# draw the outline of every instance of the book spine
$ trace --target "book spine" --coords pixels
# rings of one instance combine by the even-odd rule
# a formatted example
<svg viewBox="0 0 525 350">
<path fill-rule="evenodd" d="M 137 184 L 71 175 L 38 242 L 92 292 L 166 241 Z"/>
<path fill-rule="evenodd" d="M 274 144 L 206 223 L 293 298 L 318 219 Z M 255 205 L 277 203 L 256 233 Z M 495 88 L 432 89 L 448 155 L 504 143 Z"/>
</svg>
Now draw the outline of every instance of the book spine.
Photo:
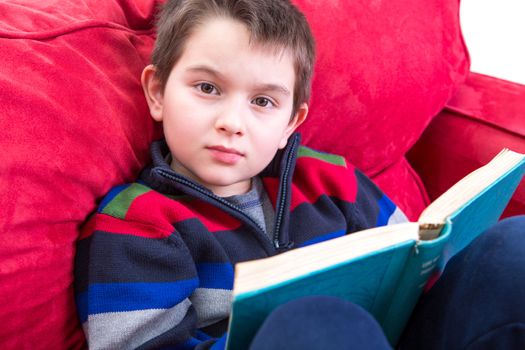
<svg viewBox="0 0 525 350">
<path fill-rule="evenodd" d="M 432 273 L 435 269 L 440 257 L 443 247 L 450 236 L 446 235 L 435 240 L 429 241 L 420 241 L 414 247 L 409 258 L 392 299 L 390 306 L 383 319 L 378 320 L 382 327 L 387 338 L 393 347 L 397 343 L 424 288 Z"/>
</svg>

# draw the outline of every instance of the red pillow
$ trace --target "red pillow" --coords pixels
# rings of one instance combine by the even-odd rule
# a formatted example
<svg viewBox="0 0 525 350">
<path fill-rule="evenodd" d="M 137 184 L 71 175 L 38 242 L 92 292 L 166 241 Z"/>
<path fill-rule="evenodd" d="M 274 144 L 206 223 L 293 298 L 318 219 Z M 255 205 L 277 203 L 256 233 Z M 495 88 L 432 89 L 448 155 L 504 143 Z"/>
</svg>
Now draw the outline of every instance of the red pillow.
<svg viewBox="0 0 525 350">
<path fill-rule="evenodd" d="M 419 179 L 404 157 L 433 117 L 442 109 L 458 84 L 464 80 L 469 68 L 469 58 L 460 33 L 459 0 L 432 0 L 428 1 L 410 0 L 382 1 L 357 0 L 353 1 L 326 1 L 294 0 L 308 18 L 317 41 L 318 58 L 315 72 L 309 120 L 302 127 L 303 138 L 310 146 L 343 155 L 375 180 L 405 211 L 412 219 L 416 218 L 427 203 L 426 195 Z"/>
<path fill-rule="evenodd" d="M 154 39 L 151 23 L 154 9 L 153 1 L 127 1 L 111 0 L 89 1 L 20 1 L 0 2 L 0 54 L 2 65 L 0 72 L 0 151 L 0 225 L 2 234 L 0 240 L 0 293 L 3 302 L 0 311 L 0 349 L 62 349 L 79 348 L 85 341 L 76 315 L 72 290 L 74 249 L 78 228 L 95 207 L 98 200 L 115 184 L 132 180 L 147 160 L 149 143 L 160 133 L 155 129 L 143 97 L 139 79 L 142 68 L 147 64 Z"/>
</svg>

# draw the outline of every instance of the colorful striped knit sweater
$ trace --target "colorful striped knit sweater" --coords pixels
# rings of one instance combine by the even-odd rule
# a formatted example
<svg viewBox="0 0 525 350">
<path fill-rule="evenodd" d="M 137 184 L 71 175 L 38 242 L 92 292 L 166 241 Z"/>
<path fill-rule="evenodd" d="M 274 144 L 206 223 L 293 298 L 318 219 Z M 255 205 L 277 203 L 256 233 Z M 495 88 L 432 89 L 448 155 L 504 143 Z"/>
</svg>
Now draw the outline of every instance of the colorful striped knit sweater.
<svg viewBox="0 0 525 350">
<path fill-rule="evenodd" d="M 94 349 L 163 348 L 183 349 L 208 348 L 226 331 L 230 307 L 235 263 L 270 256 L 286 250 L 311 244 L 367 228 L 407 220 L 398 208 L 365 176 L 340 157 L 318 152 L 299 145 L 299 134 L 294 134 L 287 146 L 260 175 L 275 209 L 275 227 L 272 239 L 252 220 L 231 204 L 202 187 L 172 171 L 164 159 L 168 151 L 165 141 L 152 144 L 153 165 L 144 171 L 139 182 L 114 188 L 102 202 L 99 209 L 86 224 L 78 244 L 75 287 L 78 312 L 90 347 Z"/>
</svg>

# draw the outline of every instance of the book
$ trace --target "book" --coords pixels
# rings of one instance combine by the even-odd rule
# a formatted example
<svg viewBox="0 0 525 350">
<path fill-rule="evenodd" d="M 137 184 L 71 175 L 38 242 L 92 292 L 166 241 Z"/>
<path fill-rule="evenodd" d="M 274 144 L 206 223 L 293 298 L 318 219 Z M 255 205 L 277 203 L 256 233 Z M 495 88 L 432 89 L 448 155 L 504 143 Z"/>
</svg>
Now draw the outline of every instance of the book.
<svg viewBox="0 0 525 350">
<path fill-rule="evenodd" d="M 279 305 L 300 297 L 311 295 L 327 295 L 336 296 L 356 303 L 371 313 L 381 326 L 387 338 L 392 345 L 396 344 L 430 276 L 442 270 L 449 259 L 463 249 L 482 232 L 497 222 L 525 173 L 525 155 L 504 149 L 488 163 L 466 176 L 429 205 L 421 214 L 417 222 L 403 223 L 364 230 L 323 242 L 289 251 L 272 257 L 236 264 L 232 308 L 230 317 L 227 344 L 229 350 L 246 349 L 267 316 Z"/>
</svg>

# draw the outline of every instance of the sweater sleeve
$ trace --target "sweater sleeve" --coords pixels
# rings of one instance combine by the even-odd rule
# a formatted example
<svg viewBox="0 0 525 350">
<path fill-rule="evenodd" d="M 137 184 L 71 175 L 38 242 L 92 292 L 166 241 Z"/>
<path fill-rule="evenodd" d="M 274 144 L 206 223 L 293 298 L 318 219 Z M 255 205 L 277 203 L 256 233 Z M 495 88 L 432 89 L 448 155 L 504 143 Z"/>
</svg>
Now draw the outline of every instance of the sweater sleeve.
<svg viewBox="0 0 525 350">
<path fill-rule="evenodd" d="M 88 221 L 78 242 L 75 263 L 75 289 L 77 309 L 90 349 L 153 349 L 169 346 L 183 349 L 208 348 L 216 341 L 196 330 L 197 318 L 190 297 L 199 284 L 198 273 L 189 250 L 177 232 L 169 232 L 145 223 L 135 222 L 101 213 L 97 213 Z"/>
<path fill-rule="evenodd" d="M 369 178 L 359 170 L 355 168 L 353 169 L 357 188 L 356 206 L 361 214 L 357 230 L 367 229 L 373 227 L 389 225 L 406 222 L 409 220 L 401 209 Z"/>
</svg>

